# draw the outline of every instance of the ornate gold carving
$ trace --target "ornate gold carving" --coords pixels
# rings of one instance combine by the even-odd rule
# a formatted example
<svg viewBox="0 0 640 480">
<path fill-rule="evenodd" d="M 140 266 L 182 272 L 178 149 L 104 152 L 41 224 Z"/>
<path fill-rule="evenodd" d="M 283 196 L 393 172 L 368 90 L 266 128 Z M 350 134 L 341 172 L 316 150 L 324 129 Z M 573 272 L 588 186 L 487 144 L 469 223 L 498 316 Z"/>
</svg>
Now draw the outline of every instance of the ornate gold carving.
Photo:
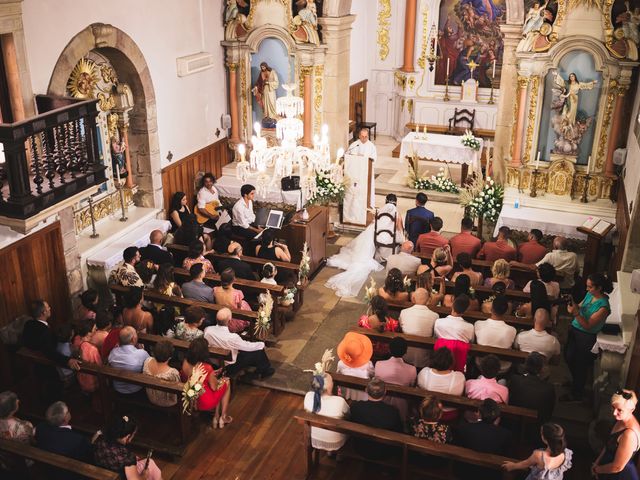
<svg viewBox="0 0 640 480">
<path fill-rule="evenodd" d="M 378 22 L 377 33 L 377 42 L 379 49 L 379 56 L 380 60 L 386 60 L 390 50 L 389 43 L 390 39 L 389 32 L 391 13 L 391 0 L 378 0 L 379 11 L 377 17 Z"/>
<path fill-rule="evenodd" d="M 115 190 L 97 201 L 93 205 L 95 223 L 101 220 L 117 213 L 120 211 L 120 201 L 119 190 Z M 87 205 L 74 212 L 74 222 L 76 235 L 80 234 L 85 229 L 91 225 L 91 218 L 89 206 Z M 127 208 L 133 205 L 133 197 L 137 190 L 137 186 L 132 189 L 123 188 L 125 207 Z"/>
<path fill-rule="evenodd" d="M 410 115 L 413 113 L 414 101 L 413 99 L 409 99 L 407 103 L 407 108 Z"/>
<path fill-rule="evenodd" d="M 554 23 L 554 30 L 555 30 L 561 25 L 564 20 L 566 13 L 567 4 L 567 0 L 558 0 L 558 9 L 555 22 Z"/>
<path fill-rule="evenodd" d="M 548 169 L 548 179 L 546 191 L 556 195 L 569 195 L 571 191 L 571 187 L 575 172 L 575 165 L 571 162 L 565 159 L 557 159 L 552 162 Z"/>
<path fill-rule="evenodd" d="M 415 86 L 415 77 L 413 76 L 409 76 L 407 82 L 409 89 L 413 90 Z"/>
<path fill-rule="evenodd" d="M 613 108 L 618 92 L 618 84 L 616 80 L 611 80 L 609 83 L 602 123 L 600 132 L 600 136 L 598 140 L 598 147 L 596 155 L 596 168 L 601 171 L 606 157 L 606 150 L 609 132 L 609 128 L 611 120 Z"/>
<path fill-rule="evenodd" d="M 394 72 L 394 76 L 397 86 L 404 90 L 406 87 L 407 80 L 407 76 L 402 73 L 398 71 Z"/>
<path fill-rule="evenodd" d="M 289 30 L 291 31 L 295 30 L 295 25 L 293 21 L 291 5 L 291 0 L 275 0 L 282 4 L 284 8 L 287 13 L 287 22 L 289 26 Z M 245 25 L 249 31 L 253 28 L 254 12 L 257 5 L 264 2 L 264 0 L 252 0 L 250 6 L 250 11 Z"/>
<path fill-rule="evenodd" d="M 107 115 L 107 124 L 108 134 L 109 138 L 116 136 L 117 130 L 118 125 L 119 115 L 115 113 L 111 113 Z"/>
<path fill-rule="evenodd" d="M 94 94 L 99 80 L 98 72 L 96 70 L 96 64 L 91 60 L 87 58 L 81 58 L 72 71 L 67 83 L 67 89 L 74 98 L 87 99 L 94 98 Z"/>
<path fill-rule="evenodd" d="M 247 88 L 246 67 L 246 60 L 240 61 L 240 74 L 239 72 L 240 80 L 241 103 L 242 105 L 242 116 L 243 132 L 247 132 L 248 119 L 247 108 L 248 101 L 247 96 L 248 92 Z M 242 132 L 239 132 L 240 137 L 242 138 Z"/>
<path fill-rule="evenodd" d="M 527 87 L 531 79 L 530 77 L 518 76 L 517 79 L 519 89 L 523 89 Z"/>
<path fill-rule="evenodd" d="M 517 132 L 517 121 L 518 113 L 520 106 L 520 96 L 518 91 L 517 93 L 517 97 L 514 103 L 512 119 L 512 128 L 510 142 L 509 151 L 512 158 L 515 156 L 514 147 L 515 149 L 515 139 Z M 518 77 L 518 84 L 520 84 L 520 77 Z"/>
<path fill-rule="evenodd" d="M 238 64 L 236 63 L 226 63 L 226 65 L 230 72 L 233 71 L 233 72 L 237 71 L 238 67 Z"/>
<path fill-rule="evenodd" d="M 424 70 L 426 66 L 426 59 L 428 44 L 428 13 L 427 2 L 424 0 L 422 0 L 420 7 L 421 8 L 422 24 L 421 47 L 421 52 L 419 57 L 417 61 L 418 66 Z"/>
<path fill-rule="evenodd" d="M 528 163 L 530 159 L 530 152 L 535 128 L 537 121 L 535 123 L 537 104 L 539 81 L 539 77 L 531 77 L 531 87 L 529 97 L 529 109 L 527 123 L 526 139 L 522 159 L 523 163 Z"/>
</svg>

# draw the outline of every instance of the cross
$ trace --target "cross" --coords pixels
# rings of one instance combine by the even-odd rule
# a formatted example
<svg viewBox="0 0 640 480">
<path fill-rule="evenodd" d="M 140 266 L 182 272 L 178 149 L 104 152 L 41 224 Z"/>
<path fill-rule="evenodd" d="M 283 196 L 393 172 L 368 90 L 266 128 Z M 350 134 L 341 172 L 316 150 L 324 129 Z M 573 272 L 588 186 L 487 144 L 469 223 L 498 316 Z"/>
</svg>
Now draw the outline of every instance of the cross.
<svg viewBox="0 0 640 480">
<path fill-rule="evenodd" d="M 480 65 L 476 63 L 475 62 L 473 59 L 466 65 L 470 68 L 471 74 L 471 78 L 473 78 L 473 73 L 475 69 Z"/>
</svg>

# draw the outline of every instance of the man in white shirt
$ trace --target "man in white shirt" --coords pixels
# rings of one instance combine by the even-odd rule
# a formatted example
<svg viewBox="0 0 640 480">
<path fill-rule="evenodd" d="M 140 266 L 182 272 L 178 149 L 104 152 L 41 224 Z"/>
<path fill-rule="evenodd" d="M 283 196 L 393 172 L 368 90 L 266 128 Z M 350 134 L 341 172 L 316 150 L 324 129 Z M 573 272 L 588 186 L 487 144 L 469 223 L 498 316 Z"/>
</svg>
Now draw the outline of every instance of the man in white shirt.
<svg viewBox="0 0 640 480">
<path fill-rule="evenodd" d="M 347 150 L 347 153 L 355 155 L 362 155 L 367 159 L 366 168 L 368 168 L 368 159 L 373 159 L 374 165 L 377 158 L 377 150 L 374 144 L 369 139 L 369 133 L 367 128 L 361 128 L 359 132 L 359 139 L 352 143 Z M 370 207 L 375 207 L 374 175 L 372 170 L 371 181 Z"/>
<path fill-rule="evenodd" d="M 397 254 L 390 255 L 387 259 L 387 264 L 386 266 L 387 272 L 393 268 L 397 268 L 401 271 L 403 275 L 412 275 L 416 274 L 417 270 L 421 263 L 421 259 L 413 255 L 412 255 L 414 244 L 410 241 L 405 241 L 401 246 L 401 251 Z"/>
<path fill-rule="evenodd" d="M 231 375 L 244 368 L 252 366 L 256 367 L 256 371 L 260 377 L 264 379 L 273 375 L 275 371 L 271 364 L 264 350 L 265 346 L 264 342 L 250 342 L 243 339 L 238 334 L 229 332 L 228 323 L 232 317 L 231 309 L 226 308 L 222 308 L 216 314 L 217 325 L 207 327 L 204 331 L 204 337 L 211 346 L 230 350 L 232 354 L 232 359 L 225 362 L 226 366 L 226 372 Z"/>
<path fill-rule="evenodd" d="M 255 186 L 248 184 L 241 186 L 241 197 L 234 205 L 232 211 L 232 229 L 234 233 L 248 239 L 252 239 L 263 230 L 255 225 L 256 216 L 253 209 L 253 202 L 255 195 Z"/>
<path fill-rule="evenodd" d="M 567 239 L 561 236 L 556 236 L 553 241 L 553 250 L 545 255 L 540 261 L 535 264 L 525 264 L 518 262 L 510 262 L 511 265 L 527 268 L 534 271 L 542 264 L 547 263 L 553 266 L 557 273 L 561 273 L 563 277 L 559 287 L 563 290 L 568 290 L 573 288 L 575 284 L 574 276 L 578 272 L 579 268 L 577 254 L 573 252 L 567 251 Z"/>
<path fill-rule="evenodd" d="M 477 344 L 482 345 L 508 349 L 512 347 L 517 332 L 515 328 L 509 325 L 504 322 L 504 317 L 508 309 L 508 299 L 504 296 L 498 296 L 493 300 L 491 318 L 483 321 L 477 321 L 475 324 L 475 334 Z M 500 372 L 505 373 L 511 366 L 511 362 L 500 360 Z M 476 359 L 477 364 L 480 359 Z"/>
<path fill-rule="evenodd" d="M 544 308 L 539 308 L 534 315 L 534 328 L 530 330 L 521 332 L 515 337 L 514 347 L 522 351 L 529 352 L 537 352 L 546 357 L 547 361 L 559 355 L 561 350 L 558 339 L 554 336 L 548 333 L 545 329 L 549 322 L 549 313 Z"/>
<path fill-rule="evenodd" d="M 451 340 L 456 340 L 468 343 L 472 342 L 474 338 L 474 328 L 473 324 L 467 322 L 461 317 L 468 308 L 470 303 L 469 297 L 465 295 L 460 295 L 454 301 L 451 314 L 444 318 L 437 319 L 435 323 L 434 332 L 436 337 Z"/>
<path fill-rule="evenodd" d="M 197 194 L 197 205 L 198 213 L 203 216 L 214 222 L 218 219 L 219 215 L 205 210 L 207 204 L 213 203 L 215 207 L 219 205 L 219 196 L 218 192 L 214 187 L 216 180 L 215 176 L 212 173 L 208 172 L 202 176 L 200 183 L 200 188 Z"/>
<path fill-rule="evenodd" d="M 429 294 L 427 290 L 423 288 L 417 288 L 413 295 L 415 304 L 409 308 L 403 309 L 400 313 L 399 320 L 403 333 L 427 337 L 432 337 L 435 322 L 439 318 L 438 314 L 430 310 L 427 306 L 429 298 Z M 428 359 L 427 351 L 423 348 L 413 347 L 408 347 L 407 352 L 403 357 L 406 362 L 411 364 L 420 369 L 427 365 Z"/>
</svg>

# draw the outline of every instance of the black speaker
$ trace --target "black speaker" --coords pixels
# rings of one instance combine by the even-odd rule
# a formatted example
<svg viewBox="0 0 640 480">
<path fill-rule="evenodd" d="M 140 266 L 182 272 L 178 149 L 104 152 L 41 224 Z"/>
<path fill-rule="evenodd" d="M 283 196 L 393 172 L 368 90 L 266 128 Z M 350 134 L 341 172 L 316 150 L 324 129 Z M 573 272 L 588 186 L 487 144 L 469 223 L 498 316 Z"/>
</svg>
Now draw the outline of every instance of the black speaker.
<svg viewBox="0 0 640 480">
<path fill-rule="evenodd" d="M 300 190 L 300 176 L 294 176 L 283 177 L 281 180 L 281 190 L 283 191 Z"/>
</svg>

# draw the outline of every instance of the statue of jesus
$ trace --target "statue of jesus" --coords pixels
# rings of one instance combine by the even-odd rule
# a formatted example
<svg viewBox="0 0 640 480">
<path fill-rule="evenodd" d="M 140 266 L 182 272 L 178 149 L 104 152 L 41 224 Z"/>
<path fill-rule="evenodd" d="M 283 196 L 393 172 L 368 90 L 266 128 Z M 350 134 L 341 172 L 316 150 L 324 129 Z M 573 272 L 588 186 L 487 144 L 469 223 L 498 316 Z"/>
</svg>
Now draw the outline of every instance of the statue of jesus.
<svg viewBox="0 0 640 480">
<path fill-rule="evenodd" d="M 279 86 L 279 81 L 277 73 L 265 62 L 260 63 L 260 72 L 255 85 L 252 90 L 252 92 L 263 111 L 263 118 L 275 120 L 277 119 L 276 107 L 276 91 Z"/>
</svg>

